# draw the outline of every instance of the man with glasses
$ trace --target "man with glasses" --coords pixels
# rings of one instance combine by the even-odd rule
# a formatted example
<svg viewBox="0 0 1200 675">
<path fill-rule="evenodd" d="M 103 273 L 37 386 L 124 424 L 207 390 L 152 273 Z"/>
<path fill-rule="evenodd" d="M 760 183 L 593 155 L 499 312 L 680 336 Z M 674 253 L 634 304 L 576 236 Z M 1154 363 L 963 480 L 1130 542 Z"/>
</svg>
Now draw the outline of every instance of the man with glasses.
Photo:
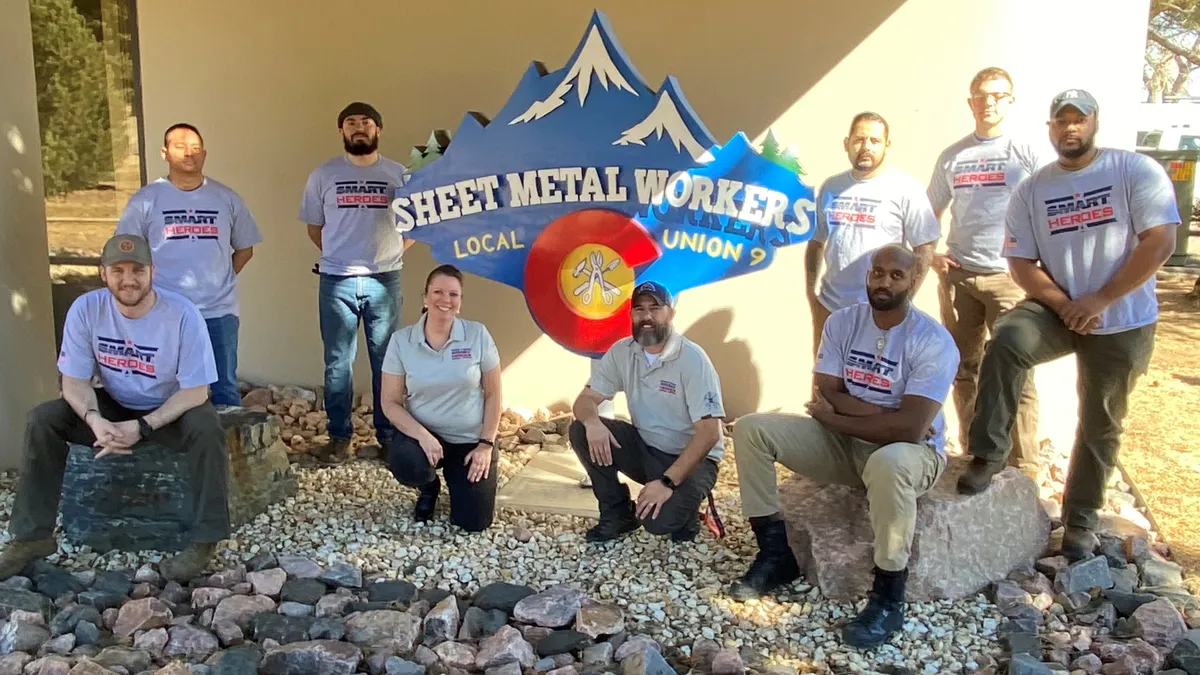
<svg viewBox="0 0 1200 675">
<path fill-rule="evenodd" d="M 1011 278 L 1002 255 L 1004 217 L 1011 195 L 1018 184 L 1046 162 L 1031 144 L 1015 138 L 1004 129 L 1005 118 L 1014 100 L 1011 76 L 1001 68 L 991 67 L 982 70 L 971 80 L 968 103 L 975 121 L 975 130 L 946 148 L 937 160 L 928 188 L 928 196 L 938 219 L 949 206 L 951 217 L 945 252 L 934 255 L 932 267 L 939 277 L 939 292 L 942 320 L 954 339 L 961 357 L 954 385 L 954 396 L 959 422 L 959 442 L 965 448 L 975 404 L 976 384 L 986 336 L 1001 313 L 1011 310 L 1026 294 Z M 1036 481 L 1038 470 L 1038 404 L 1033 378 L 1026 378 L 1012 435 L 1012 463 Z"/>
<path fill-rule="evenodd" d="M 1017 187 L 1007 211 L 1004 250 L 1015 280 L 1030 296 L 997 321 L 980 368 L 978 400 L 967 443 L 973 461 L 957 483 L 960 492 L 971 494 L 987 489 L 993 475 L 1004 468 L 1016 402 L 1031 367 L 1071 354 L 1077 357 L 1080 421 L 1064 494 L 1062 555 L 1073 561 L 1092 556 L 1097 546 L 1098 509 L 1105 503 L 1106 486 L 1116 462 L 1129 395 L 1151 360 L 1158 312 L 1154 275 L 1174 251 L 1175 229 L 1181 220 L 1172 183 L 1161 165 L 1149 157 L 1130 151 L 1095 146 L 1099 104 L 1083 89 L 1070 89 L 1052 99 L 1048 129 L 1059 160 L 1039 169 Z"/>
</svg>

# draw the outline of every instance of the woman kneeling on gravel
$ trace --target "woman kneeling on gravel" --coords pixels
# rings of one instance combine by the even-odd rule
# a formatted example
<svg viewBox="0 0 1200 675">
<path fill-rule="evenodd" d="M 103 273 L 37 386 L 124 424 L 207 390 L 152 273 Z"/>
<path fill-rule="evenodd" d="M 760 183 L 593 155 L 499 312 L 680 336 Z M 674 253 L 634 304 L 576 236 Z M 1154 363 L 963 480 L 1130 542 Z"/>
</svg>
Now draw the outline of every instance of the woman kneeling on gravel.
<svg viewBox="0 0 1200 675">
<path fill-rule="evenodd" d="M 429 520 L 434 512 L 441 485 L 436 470 L 441 467 L 449 489 L 451 522 L 468 531 L 482 531 L 493 522 L 499 458 L 494 448 L 502 404 L 500 360 L 493 340 L 484 324 L 456 317 L 461 307 L 463 274 L 451 264 L 435 268 L 426 279 L 423 301 L 423 317 L 416 323 L 397 330 L 390 339 L 383 365 L 381 401 L 383 412 L 398 430 L 387 447 L 390 470 L 400 483 L 420 489 L 413 515 L 417 523 Z"/>
</svg>

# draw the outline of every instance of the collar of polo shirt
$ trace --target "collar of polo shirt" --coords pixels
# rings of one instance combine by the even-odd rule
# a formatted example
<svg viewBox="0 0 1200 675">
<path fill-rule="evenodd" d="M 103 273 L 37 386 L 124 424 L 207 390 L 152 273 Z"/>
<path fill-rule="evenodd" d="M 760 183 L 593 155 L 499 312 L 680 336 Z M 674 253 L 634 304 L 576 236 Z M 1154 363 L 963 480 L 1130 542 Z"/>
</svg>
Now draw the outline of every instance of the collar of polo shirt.
<svg viewBox="0 0 1200 675">
<path fill-rule="evenodd" d="M 681 337 L 673 328 L 669 334 L 663 350 L 658 355 L 658 360 L 655 364 L 673 359 L 679 356 L 681 345 Z M 645 351 L 644 347 L 635 338 L 631 343 L 634 354 L 644 355 Z"/>
<path fill-rule="evenodd" d="M 427 313 L 421 316 L 415 328 L 410 334 L 410 342 L 414 344 L 424 343 L 426 340 L 424 332 L 428 315 Z M 447 343 L 465 340 L 465 330 L 462 321 L 456 316 L 453 321 L 452 327 L 449 339 Z"/>
</svg>

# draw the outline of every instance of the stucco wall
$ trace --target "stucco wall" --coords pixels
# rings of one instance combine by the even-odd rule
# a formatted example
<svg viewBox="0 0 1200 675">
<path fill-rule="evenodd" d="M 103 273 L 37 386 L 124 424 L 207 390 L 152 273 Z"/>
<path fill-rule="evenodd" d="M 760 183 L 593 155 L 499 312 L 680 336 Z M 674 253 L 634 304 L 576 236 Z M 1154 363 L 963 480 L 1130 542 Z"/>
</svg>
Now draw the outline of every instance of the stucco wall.
<svg viewBox="0 0 1200 675">
<path fill-rule="evenodd" d="M 341 151 L 335 114 L 350 99 L 370 100 L 385 116 L 382 150 L 400 161 L 435 128 L 453 128 L 468 109 L 494 115 L 533 59 L 555 70 L 571 55 L 594 5 L 553 0 L 492 3 L 456 0 L 358 5 L 353 10 L 316 0 L 156 0 L 138 4 L 146 135 L 154 140 L 169 123 L 186 120 L 200 126 L 209 151 L 208 172 L 241 192 L 263 227 L 265 239 L 241 279 L 243 377 L 271 382 L 319 384 L 322 371 L 316 304 L 315 250 L 296 216 L 305 177 L 316 164 Z M 968 80 L 981 67 L 998 64 L 1017 79 L 1014 127 L 1044 141 L 1046 109 L 1053 94 L 1072 85 L 1090 89 L 1102 103 L 1102 143 L 1132 148 L 1148 0 L 1099 0 L 1086 6 L 1055 0 L 864 0 L 842 3 L 751 0 L 724 2 L 610 0 L 602 4 L 633 62 L 652 86 L 669 74 L 677 76 L 693 107 L 719 140 L 741 129 L 756 140 L 772 125 L 782 141 L 795 144 L 814 184 L 848 166 L 841 145 L 851 115 L 866 108 L 883 113 L 891 122 L 893 146 L 888 160 L 926 180 L 937 152 L 972 128 L 966 101 Z M 777 408 L 799 410 L 810 384 L 810 325 L 803 292 L 803 246 L 783 249 L 770 269 L 682 294 L 676 325 L 708 350 L 723 376 L 727 408 L 731 414 Z M 517 290 L 470 277 L 463 315 L 485 321 L 496 336 L 503 359 L 506 404 L 533 407 L 572 399 L 586 378 L 589 364 L 540 336 Z M 434 262 L 419 243 L 406 255 L 404 323 L 419 315 L 421 282 Z M 920 306 L 936 313 L 936 284 L 930 279 L 919 298 Z M 163 172 L 155 141 L 146 148 L 150 177 Z M 359 388 L 370 386 L 361 345 L 357 372 Z"/>
<path fill-rule="evenodd" d="M 0 103 L 0 439 L 0 470 L 19 466 L 25 415 L 33 405 L 55 395 L 58 386 L 55 368 L 55 347 L 47 257 L 47 243 L 41 165 L 29 7 L 26 0 L 9 0 L 0 4 Z"/>
</svg>

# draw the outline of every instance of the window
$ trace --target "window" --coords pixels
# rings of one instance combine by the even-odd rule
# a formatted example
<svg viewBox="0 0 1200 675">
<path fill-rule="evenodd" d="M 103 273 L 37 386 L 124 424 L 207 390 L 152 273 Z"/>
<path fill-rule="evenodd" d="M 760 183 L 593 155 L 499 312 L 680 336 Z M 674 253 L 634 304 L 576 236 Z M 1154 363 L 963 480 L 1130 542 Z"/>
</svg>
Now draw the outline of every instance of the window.
<svg viewBox="0 0 1200 675">
<path fill-rule="evenodd" d="M 48 234 L 51 262 L 76 262 L 92 267 L 104 243 L 113 232 L 118 217 L 128 199 L 145 181 L 140 155 L 140 111 L 136 65 L 136 22 L 134 0 L 30 0 Z"/>
</svg>

